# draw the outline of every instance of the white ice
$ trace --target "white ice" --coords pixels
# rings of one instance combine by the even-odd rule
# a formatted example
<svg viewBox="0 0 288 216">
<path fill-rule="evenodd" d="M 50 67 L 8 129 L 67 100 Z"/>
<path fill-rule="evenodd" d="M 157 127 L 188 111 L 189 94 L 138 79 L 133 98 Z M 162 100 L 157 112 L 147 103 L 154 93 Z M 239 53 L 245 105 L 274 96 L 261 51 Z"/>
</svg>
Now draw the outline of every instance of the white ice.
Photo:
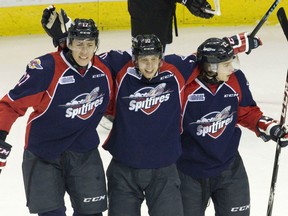
<svg viewBox="0 0 288 216">
<path fill-rule="evenodd" d="M 263 46 L 253 51 L 250 55 L 242 54 L 240 56 L 241 67 L 249 81 L 254 98 L 265 114 L 280 120 L 286 73 L 288 65 L 287 62 L 287 42 L 279 25 L 275 26 L 265 26 L 257 33 L 263 42 Z M 273 141 L 265 143 L 253 133 L 244 128 L 240 148 L 240 152 L 243 158 L 250 181 L 251 199 L 251 216 L 266 215 L 272 173 L 276 146 Z M 24 142 L 24 134 L 28 113 L 25 116 L 18 119 L 13 126 L 7 139 L 7 142 L 12 144 L 13 148 L 8 160 L 6 168 L 2 172 L 0 178 L 0 214 L 4 216 L 26 216 L 30 215 L 26 205 L 24 189 L 22 179 L 21 165 Z M 32 36 L 0 37 L 0 71 L 1 69 L 0 94 L 1 97 L 11 89 L 18 81 L 25 71 L 26 64 L 34 58 L 55 50 L 49 37 L 45 35 Z M 207 27 L 187 28 L 179 29 L 179 37 L 175 37 L 173 44 L 168 47 L 167 53 L 175 53 L 185 55 L 195 51 L 200 43 L 209 37 L 219 37 L 228 36 L 245 31 L 252 31 L 254 26 L 244 26 L 242 27 Z M 288 170 L 288 149 L 283 148 L 281 153 L 279 164 L 279 170 L 274 200 L 273 215 L 278 216 L 287 216 L 288 214 Z M 130 47 L 130 31 L 100 31 L 100 49 L 96 52 L 100 53 L 112 49 L 128 50 Z M 110 154 L 105 152 L 100 145 L 99 148 L 106 168 L 111 158 Z M 107 131 L 99 126 L 98 130 L 103 141 L 108 133 Z M 72 212 L 68 196 L 66 197 L 67 215 L 72 215 Z M 212 203 L 207 210 L 207 216 L 214 215 Z M 143 202 L 142 216 L 148 216 L 146 205 Z M 107 212 L 103 213 L 106 216 Z"/>
</svg>

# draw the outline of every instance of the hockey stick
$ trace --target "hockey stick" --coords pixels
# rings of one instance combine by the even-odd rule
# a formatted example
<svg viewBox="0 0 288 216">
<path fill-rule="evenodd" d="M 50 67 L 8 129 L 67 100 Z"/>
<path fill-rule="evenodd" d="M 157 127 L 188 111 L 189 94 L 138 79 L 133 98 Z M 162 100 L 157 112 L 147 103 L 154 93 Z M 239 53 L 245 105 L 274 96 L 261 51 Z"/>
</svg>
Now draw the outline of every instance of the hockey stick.
<svg viewBox="0 0 288 216">
<path fill-rule="evenodd" d="M 276 149 L 274 161 L 274 164 L 272 178 L 271 182 L 269 199 L 267 212 L 267 216 L 271 216 L 272 214 L 273 205 L 274 201 L 275 189 L 277 179 L 279 163 L 278 164 L 279 158 L 279 156 L 281 152 L 281 148 L 279 144 L 279 140 L 278 138 Z M 284 125 L 286 117 L 287 108 L 288 100 L 288 69 L 287 71 L 286 80 L 284 92 L 284 97 L 282 105 L 282 110 L 280 120 L 280 124 L 281 126 Z"/>
<path fill-rule="evenodd" d="M 266 21 L 270 15 L 274 10 L 276 7 L 280 2 L 280 0 L 275 0 L 274 2 L 265 14 L 257 25 L 254 29 L 250 35 L 252 39 L 255 36 L 259 30 Z"/>
<path fill-rule="evenodd" d="M 253 30 L 249 36 L 250 38 L 254 38 L 257 33 L 259 30 L 263 25 L 266 21 L 270 15 L 274 10 L 280 2 L 280 0 L 275 0 L 268 10 L 265 14 L 260 21 Z M 245 54 L 250 54 L 251 50 L 250 50 Z"/>
<path fill-rule="evenodd" d="M 277 16 L 280 24 L 285 35 L 288 42 L 288 22 L 287 17 L 285 11 L 283 7 L 281 7 L 277 12 Z"/>
<path fill-rule="evenodd" d="M 281 148 L 279 144 L 279 140 L 278 140 L 275 154 L 273 172 L 271 182 L 269 199 L 268 203 L 267 216 L 271 216 L 272 214 L 273 205 L 274 201 L 275 189 L 277 179 L 279 163 L 278 164 L 280 154 L 281 152 Z M 282 105 L 282 109 L 280 121 L 280 125 L 282 126 L 285 122 L 287 109 L 288 97 L 288 69 L 287 71 L 286 80 L 284 93 L 284 97 Z M 288 40 L 288 23 L 286 15 L 284 10 L 281 6 L 277 13 L 277 16 L 283 30 L 287 40 Z"/>
</svg>

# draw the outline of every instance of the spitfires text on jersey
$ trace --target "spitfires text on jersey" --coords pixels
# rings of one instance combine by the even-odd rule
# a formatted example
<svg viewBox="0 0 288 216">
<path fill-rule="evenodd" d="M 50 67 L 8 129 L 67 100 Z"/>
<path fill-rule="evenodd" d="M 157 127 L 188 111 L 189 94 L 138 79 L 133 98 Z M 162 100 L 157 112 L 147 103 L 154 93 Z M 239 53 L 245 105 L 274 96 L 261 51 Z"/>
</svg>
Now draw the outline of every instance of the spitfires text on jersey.
<svg viewBox="0 0 288 216">
<path fill-rule="evenodd" d="M 208 135 L 213 138 L 215 139 L 219 137 L 224 131 L 227 125 L 231 123 L 233 120 L 233 114 L 235 113 L 230 113 L 231 107 L 231 106 L 224 108 L 221 112 L 217 111 L 211 112 L 202 117 L 201 119 L 191 123 L 189 124 L 200 124 L 197 128 L 197 133 L 195 133 L 199 136 L 204 136 Z"/>
<path fill-rule="evenodd" d="M 89 118 L 94 112 L 97 107 L 103 103 L 104 95 L 105 94 L 99 94 L 99 87 L 97 87 L 94 89 L 89 93 L 82 94 L 78 96 L 71 101 L 62 106 L 66 107 L 66 113 L 65 117 L 73 119 L 76 116 L 84 120 Z"/>
<path fill-rule="evenodd" d="M 129 110 L 137 112 L 137 111 L 141 110 L 148 115 L 152 113 L 157 110 L 157 109 L 160 105 L 162 103 L 169 100 L 171 91 L 165 91 L 166 84 L 165 83 L 161 83 L 154 88 L 152 87 L 146 87 L 139 90 L 133 94 L 128 97 L 125 97 L 131 99 L 130 103 L 129 104 Z"/>
</svg>

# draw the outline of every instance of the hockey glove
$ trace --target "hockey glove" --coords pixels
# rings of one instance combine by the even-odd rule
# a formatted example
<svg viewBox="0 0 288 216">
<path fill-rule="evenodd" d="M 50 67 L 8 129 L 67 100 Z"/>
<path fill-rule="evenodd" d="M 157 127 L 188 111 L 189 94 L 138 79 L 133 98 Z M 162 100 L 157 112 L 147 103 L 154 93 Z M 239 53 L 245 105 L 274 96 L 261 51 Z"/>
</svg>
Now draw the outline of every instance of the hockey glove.
<svg viewBox="0 0 288 216">
<path fill-rule="evenodd" d="M 224 39 L 229 42 L 232 47 L 233 47 L 235 55 L 241 52 L 246 52 L 246 54 L 250 54 L 251 50 L 256 48 L 263 44 L 262 43 L 261 39 L 256 36 L 253 38 L 250 37 L 248 32 L 244 32 L 230 37 L 225 37 Z"/>
<path fill-rule="evenodd" d="M 5 167 L 7 158 L 9 156 L 12 146 L 4 141 L 0 139 L 0 174 L 2 170 Z"/>
<path fill-rule="evenodd" d="M 277 121 L 272 119 L 272 118 L 264 116 L 262 116 L 259 121 L 258 124 L 258 129 L 260 133 L 260 135 L 259 135 L 265 142 L 270 140 L 271 139 L 276 142 L 278 141 L 279 145 L 282 147 L 286 147 L 288 144 L 288 129 L 287 125 L 283 125 L 282 128 Z"/>
<path fill-rule="evenodd" d="M 199 17 L 208 19 L 214 16 L 215 15 L 205 12 L 205 9 L 207 9 L 211 10 L 211 5 L 205 0 L 182 0 L 182 4 L 184 4 L 191 13 L 196 16 Z"/>
<path fill-rule="evenodd" d="M 66 15 L 65 11 L 61 9 L 60 14 L 57 13 L 54 6 L 50 4 L 50 6 L 46 8 L 43 12 L 41 21 L 42 25 L 42 26 L 49 36 L 52 37 L 54 46 L 56 47 L 60 45 L 65 41 L 68 35 L 67 31 L 71 25 L 72 22 L 70 18 Z"/>
</svg>

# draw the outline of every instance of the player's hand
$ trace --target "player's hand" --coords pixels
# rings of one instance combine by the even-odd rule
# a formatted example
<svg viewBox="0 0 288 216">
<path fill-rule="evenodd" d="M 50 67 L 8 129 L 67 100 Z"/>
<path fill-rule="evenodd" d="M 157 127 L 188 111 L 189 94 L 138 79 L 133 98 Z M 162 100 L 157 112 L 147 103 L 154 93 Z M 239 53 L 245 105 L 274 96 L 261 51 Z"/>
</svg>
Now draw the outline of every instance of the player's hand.
<svg viewBox="0 0 288 216">
<path fill-rule="evenodd" d="M 205 0 L 190 0 L 184 1 L 184 0 L 182 1 L 189 11 L 194 15 L 198 17 L 204 18 L 208 19 L 214 16 L 214 15 L 205 11 L 206 9 L 211 10 L 211 5 Z"/>
<path fill-rule="evenodd" d="M 57 17 L 58 16 L 56 11 L 54 5 L 52 5 L 48 6 L 48 7 L 44 9 L 42 16 L 41 22 L 42 26 L 47 28 L 50 29 L 51 29 L 51 28 Z"/>
<path fill-rule="evenodd" d="M 2 170 L 5 167 L 7 158 L 9 156 L 12 146 L 4 141 L 0 139 L 0 174 Z"/>
<path fill-rule="evenodd" d="M 244 32 L 232 36 L 230 37 L 225 37 L 224 39 L 228 41 L 233 48 L 234 49 L 234 53 L 235 55 L 241 52 L 246 52 L 246 54 L 250 54 L 251 50 L 256 48 L 263 44 L 260 38 L 256 36 L 252 38 L 253 37 L 250 37 L 248 32 Z"/>
<path fill-rule="evenodd" d="M 60 14 L 57 13 L 55 7 L 51 5 L 45 9 L 44 10 L 42 16 L 41 22 L 42 26 L 49 36 L 52 37 L 54 46 L 56 47 L 60 45 L 61 43 L 65 41 L 68 35 L 68 30 L 71 25 L 71 20 L 67 15 L 64 10 L 61 9 Z"/>
<path fill-rule="evenodd" d="M 276 142 L 282 147 L 286 147 L 288 144 L 288 127 L 287 125 L 283 125 L 282 127 L 279 125 L 274 125 L 270 130 L 270 135 L 272 140 Z"/>
<path fill-rule="evenodd" d="M 260 137 L 265 141 L 267 141 L 271 139 L 276 142 L 278 142 L 281 147 L 286 147 L 288 144 L 288 126 L 286 125 L 282 125 L 284 126 L 279 125 L 279 122 L 269 117 L 263 116 L 262 116 L 259 121 L 258 124 L 258 129 L 260 133 Z"/>
</svg>

